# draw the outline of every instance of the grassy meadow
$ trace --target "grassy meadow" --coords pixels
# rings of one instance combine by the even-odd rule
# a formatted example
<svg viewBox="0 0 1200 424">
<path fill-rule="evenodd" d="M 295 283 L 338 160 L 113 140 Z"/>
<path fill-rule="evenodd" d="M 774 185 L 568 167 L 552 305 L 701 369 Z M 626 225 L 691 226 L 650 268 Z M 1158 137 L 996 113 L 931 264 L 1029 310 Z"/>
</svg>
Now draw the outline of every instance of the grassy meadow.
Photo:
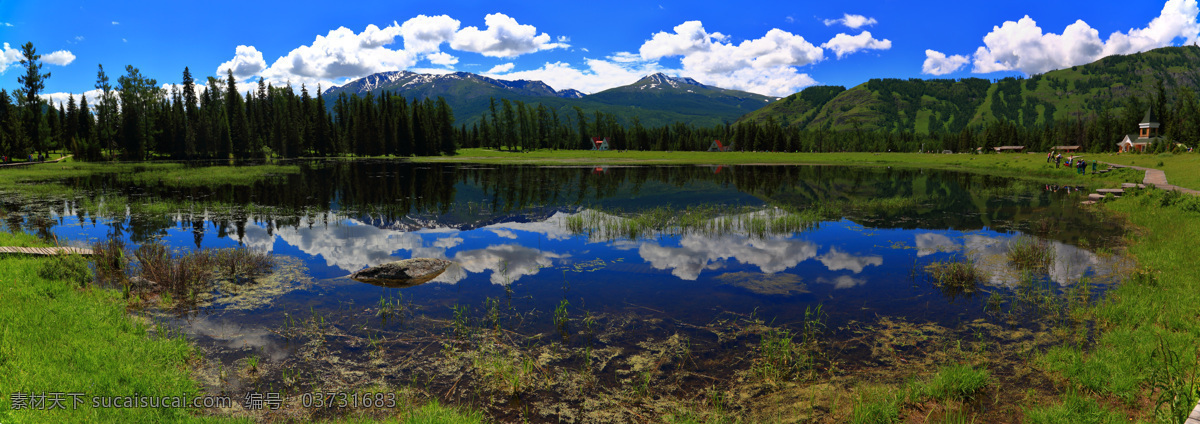
<svg viewBox="0 0 1200 424">
<path fill-rule="evenodd" d="M 57 182 L 62 179 L 85 177 L 96 175 L 113 175 L 123 182 L 143 184 L 159 184 L 175 187 L 197 187 L 219 185 L 247 185 L 275 175 L 298 173 L 300 168 L 295 165 L 264 164 L 240 166 L 225 165 L 203 166 L 190 166 L 184 163 L 173 162 L 143 163 L 125 162 L 117 163 L 95 162 L 81 162 L 68 159 L 58 163 L 0 168 L 0 194 L 7 193 L 28 196 L 65 196 L 74 194 L 71 188 Z"/>
</svg>

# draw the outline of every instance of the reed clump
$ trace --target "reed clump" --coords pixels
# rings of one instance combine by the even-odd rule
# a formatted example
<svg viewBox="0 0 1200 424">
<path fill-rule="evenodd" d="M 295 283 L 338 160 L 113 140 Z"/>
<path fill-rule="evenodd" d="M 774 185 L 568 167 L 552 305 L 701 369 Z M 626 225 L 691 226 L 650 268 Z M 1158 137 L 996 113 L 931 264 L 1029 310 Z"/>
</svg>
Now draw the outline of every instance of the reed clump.
<svg viewBox="0 0 1200 424">
<path fill-rule="evenodd" d="M 213 268 L 214 262 L 212 254 L 206 251 L 199 251 L 180 254 L 176 254 L 161 244 L 144 244 L 137 249 L 134 254 L 139 264 L 139 273 L 142 278 L 156 283 L 161 287 L 180 298 L 195 298 L 197 294 L 208 289 L 214 276 Z"/>
<path fill-rule="evenodd" d="M 821 305 L 814 307 L 806 307 L 805 316 L 798 331 L 794 333 L 790 329 L 767 327 L 764 332 L 758 348 L 758 355 L 751 368 L 757 376 L 767 381 L 775 383 L 794 380 L 811 375 L 816 371 L 817 360 L 821 357 L 819 338 L 825 327 L 826 316 Z"/>
<path fill-rule="evenodd" d="M 178 253 L 159 243 L 145 243 L 130 252 L 122 239 L 116 237 L 94 243 L 92 260 L 96 280 L 101 283 L 125 288 L 127 296 L 130 291 L 143 291 L 168 293 L 175 299 L 196 299 L 199 294 L 211 290 L 214 281 L 224 279 L 235 281 L 252 280 L 274 271 L 276 263 L 272 255 L 265 252 L 234 248 L 213 250 L 201 250 L 183 253 Z"/>
<path fill-rule="evenodd" d="M 93 254 L 91 258 L 95 271 L 96 280 L 100 283 L 106 283 L 112 286 L 124 285 L 128 279 L 127 273 L 129 260 L 126 250 L 124 239 L 113 237 L 106 240 L 95 242 L 92 246 Z"/>
<path fill-rule="evenodd" d="M 235 281 L 253 280 L 272 271 L 276 264 L 273 256 L 266 252 L 251 249 L 227 248 L 216 250 L 213 254 L 213 260 L 222 277 Z"/>
<path fill-rule="evenodd" d="M 1012 239 L 1009 243 L 1007 255 L 1008 259 L 1021 269 L 1026 269 L 1045 268 L 1052 264 L 1055 258 L 1055 251 L 1049 242 L 1026 236 L 1023 236 Z"/>
<path fill-rule="evenodd" d="M 925 269 L 933 279 L 933 284 L 949 294 L 973 293 L 983 278 L 982 273 L 969 258 L 930 263 Z"/>
</svg>

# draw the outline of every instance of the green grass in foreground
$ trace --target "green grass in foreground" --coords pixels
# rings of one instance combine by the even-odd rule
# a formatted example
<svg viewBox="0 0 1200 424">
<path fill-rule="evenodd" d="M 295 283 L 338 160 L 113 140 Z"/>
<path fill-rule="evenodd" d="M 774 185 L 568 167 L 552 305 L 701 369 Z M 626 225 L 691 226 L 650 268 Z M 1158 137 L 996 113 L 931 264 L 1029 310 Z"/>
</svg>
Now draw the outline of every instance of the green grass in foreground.
<svg viewBox="0 0 1200 424">
<path fill-rule="evenodd" d="M 1096 319 L 1099 332 L 1095 346 L 1086 349 L 1069 345 L 1054 347 L 1042 357 L 1043 366 L 1062 375 L 1062 384 L 1073 391 L 1111 400 L 1129 410 L 1152 416 L 1158 422 L 1181 422 L 1200 396 L 1200 361 L 1197 357 L 1197 348 L 1200 344 L 1200 321 L 1195 318 L 1200 299 L 1200 269 L 1194 265 L 1200 252 L 1200 198 L 1155 190 L 1109 202 L 1111 210 L 1126 215 L 1131 223 L 1145 229 L 1130 240 L 1129 251 L 1137 260 L 1141 269 L 1129 280 L 1108 292 L 1105 300 L 1093 306 L 1090 312 Z M 1093 410 L 1068 397 L 1063 405 L 1046 410 L 1032 410 L 1029 417 L 1051 417 L 1059 411 Z M 1051 419 L 1038 419 L 1034 422 L 1061 422 Z M 1085 422 L 1105 422 L 1100 418 Z M 1146 411 L 1148 403 L 1154 411 Z"/>
<path fill-rule="evenodd" d="M 94 288 L 80 288 L 78 284 L 43 279 L 38 272 L 50 258 L 9 255 L 0 257 L 0 390 L 0 422 L 207 422 L 213 419 L 194 415 L 189 409 L 157 408 L 91 408 L 90 396 L 129 396 L 135 394 L 157 396 L 195 396 L 198 392 L 197 383 L 191 378 L 189 364 L 194 354 L 186 341 L 178 337 L 148 337 L 146 325 L 129 316 L 118 291 Z M 86 403 L 72 410 L 70 397 L 65 399 L 66 410 L 12 410 L 12 395 L 17 392 L 39 394 L 56 392 L 85 394 Z M 0 233 L 0 246 L 41 245 L 31 236 Z"/>
<path fill-rule="evenodd" d="M 147 324 L 128 314 L 120 291 L 72 282 L 49 280 L 42 277 L 63 273 L 47 272 L 47 267 L 57 263 L 56 258 L 16 255 L 0 255 L 0 423 L 84 422 L 95 423 L 228 422 L 249 422 L 249 418 L 234 418 L 201 414 L 198 408 L 92 408 L 91 396 L 183 396 L 189 399 L 201 393 L 191 374 L 196 353 L 181 335 L 151 336 Z M 393 417 L 382 417 L 382 423 L 479 423 L 483 421 L 479 413 L 465 414 L 435 401 L 415 409 L 397 408 Z M 54 392 L 61 392 L 65 409 L 13 409 L 13 393 L 54 396 Z M 0 246 L 46 246 L 32 235 L 0 233 Z M 377 422 L 375 418 L 348 417 L 331 422 Z M 72 398 L 65 393 L 84 393 L 77 408 L 72 408 Z M 230 401 L 238 403 L 242 401 L 234 395 Z"/>
</svg>

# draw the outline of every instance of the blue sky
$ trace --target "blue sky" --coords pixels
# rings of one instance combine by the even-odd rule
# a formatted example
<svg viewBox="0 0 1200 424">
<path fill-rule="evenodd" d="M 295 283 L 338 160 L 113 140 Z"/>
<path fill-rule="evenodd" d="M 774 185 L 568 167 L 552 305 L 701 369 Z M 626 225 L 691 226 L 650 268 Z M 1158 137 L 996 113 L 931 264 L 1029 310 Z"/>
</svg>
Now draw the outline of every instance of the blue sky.
<svg viewBox="0 0 1200 424">
<path fill-rule="evenodd" d="M 99 63 L 114 81 L 131 64 L 161 84 L 178 83 L 185 65 L 200 79 L 233 69 L 241 84 L 263 78 L 272 83 L 328 87 L 376 72 L 405 69 L 418 72 L 468 71 L 506 79 L 540 79 L 557 89 L 575 88 L 588 93 L 630 83 L 651 72 L 691 77 L 705 84 L 781 96 L 814 84 L 854 86 L 872 78 L 996 77 L 1038 73 L 1093 61 L 1108 54 L 1123 54 L 1198 41 L 1197 0 L 1064 2 L 1012 0 L 1001 2 L 928 1 L 751 2 L 737 1 L 497 2 L 389 2 L 365 5 L 335 2 L 172 2 L 18 1 L 0 0 L 0 69 L 0 89 L 17 89 L 19 45 L 32 40 L 52 76 L 46 82 L 46 93 L 79 93 L 93 90 Z"/>
</svg>

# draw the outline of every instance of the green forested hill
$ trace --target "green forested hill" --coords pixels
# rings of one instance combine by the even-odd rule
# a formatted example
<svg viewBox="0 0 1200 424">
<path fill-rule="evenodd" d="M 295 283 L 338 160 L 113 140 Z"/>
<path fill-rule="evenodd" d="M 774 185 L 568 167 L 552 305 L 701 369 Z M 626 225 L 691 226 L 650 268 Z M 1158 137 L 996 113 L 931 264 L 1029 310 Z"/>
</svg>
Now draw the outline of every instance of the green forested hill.
<svg viewBox="0 0 1200 424">
<path fill-rule="evenodd" d="M 769 120 L 811 130 L 853 131 L 858 130 L 925 134 L 961 131 L 965 128 L 1003 121 L 1028 129 L 1046 127 L 1076 120 L 1097 120 L 1118 133 L 1133 119 L 1135 123 L 1152 103 L 1170 117 L 1171 107 L 1188 86 L 1194 93 L 1200 83 L 1200 46 L 1162 48 L 1137 54 L 1110 56 L 1093 63 L 1024 78 L 1011 77 L 993 81 L 975 78 L 954 80 L 944 79 L 874 79 L 848 90 L 838 87 L 811 87 L 744 116 L 741 121 L 762 123 Z M 837 93 L 832 98 L 825 98 L 828 93 Z M 1182 115 L 1170 119 L 1183 120 Z"/>
</svg>

